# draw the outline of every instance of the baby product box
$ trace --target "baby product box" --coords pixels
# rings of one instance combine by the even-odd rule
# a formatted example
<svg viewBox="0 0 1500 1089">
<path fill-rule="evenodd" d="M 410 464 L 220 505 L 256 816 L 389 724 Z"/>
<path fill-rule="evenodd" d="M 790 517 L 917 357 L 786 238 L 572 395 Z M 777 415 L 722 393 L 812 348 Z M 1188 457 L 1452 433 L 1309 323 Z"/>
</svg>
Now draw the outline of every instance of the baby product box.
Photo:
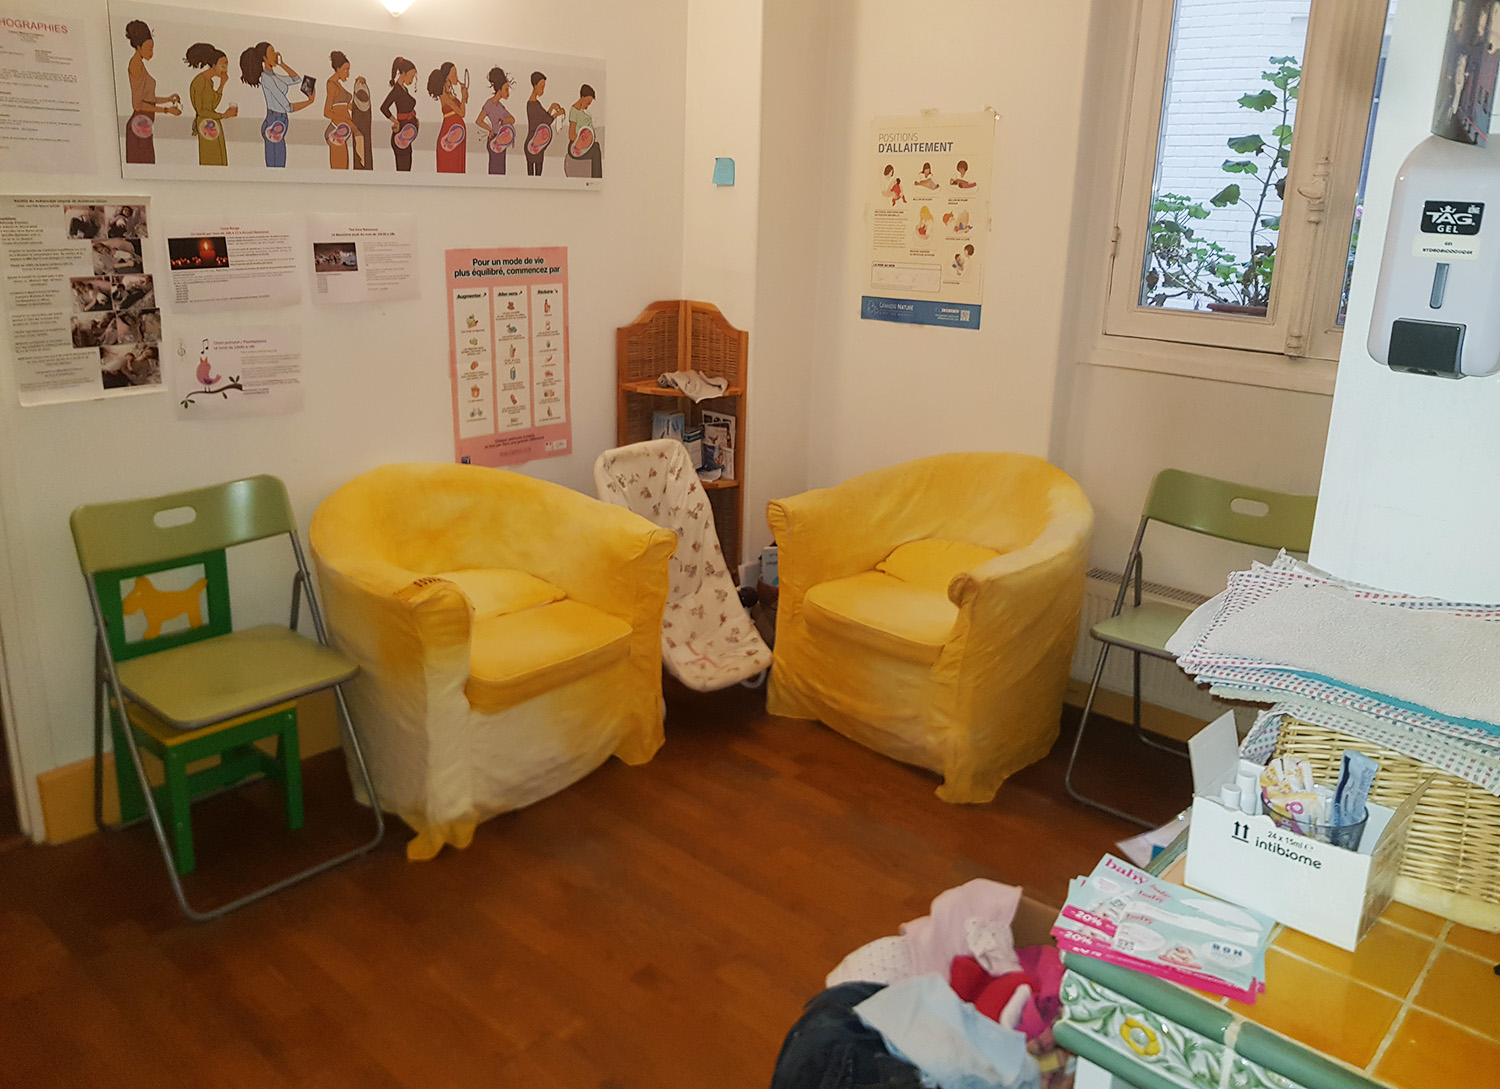
<svg viewBox="0 0 1500 1089">
<path fill-rule="evenodd" d="M 1264 913 L 1292 928 L 1351 951 L 1388 904 L 1403 858 L 1412 817 L 1425 786 L 1419 788 L 1396 810 L 1369 803 L 1366 828 L 1357 851 L 1334 846 L 1279 828 L 1264 813 L 1252 816 L 1220 802 L 1220 787 L 1235 783 L 1239 765 L 1238 742 L 1232 713 L 1227 713 L 1189 740 L 1195 793 L 1187 849 L 1185 883 L 1195 889 Z"/>
</svg>

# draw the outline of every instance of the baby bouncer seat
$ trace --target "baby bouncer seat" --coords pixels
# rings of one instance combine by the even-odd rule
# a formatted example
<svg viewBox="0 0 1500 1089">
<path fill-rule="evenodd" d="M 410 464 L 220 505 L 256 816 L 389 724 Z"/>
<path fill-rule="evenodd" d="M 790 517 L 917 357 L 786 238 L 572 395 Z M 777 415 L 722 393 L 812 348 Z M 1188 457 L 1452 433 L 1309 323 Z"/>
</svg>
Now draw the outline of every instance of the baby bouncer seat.
<svg viewBox="0 0 1500 1089">
<path fill-rule="evenodd" d="M 658 439 L 607 450 L 595 461 L 594 476 L 599 499 L 626 508 L 677 534 L 678 546 L 669 563 L 670 587 L 663 620 L 662 641 L 663 662 L 670 674 L 692 690 L 714 691 L 754 677 L 769 668 L 773 656 L 742 606 L 722 554 L 710 505 L 683 444 L 673 439 Z"/>
</svg>

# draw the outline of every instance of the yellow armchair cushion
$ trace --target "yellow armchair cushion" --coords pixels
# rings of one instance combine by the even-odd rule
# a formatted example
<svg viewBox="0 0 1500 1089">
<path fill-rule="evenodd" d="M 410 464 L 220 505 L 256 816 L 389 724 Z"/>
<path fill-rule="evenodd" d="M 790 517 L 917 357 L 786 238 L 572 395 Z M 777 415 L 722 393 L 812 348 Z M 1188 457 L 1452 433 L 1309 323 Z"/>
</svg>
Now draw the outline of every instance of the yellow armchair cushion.
<svg viewBox="0 0 1500 1089">
<path fill-rule="evenodd" d="M 516 613 L 539 605 L 562 601 L 567 595 L 562 589 L 540 578 L 519 570 L 502 568 L 488 568 L 442 572 L 435 575 L 456 584 L 471 604 L 475 621 Z"/>
<path fill-rule="evenodd" d="M 563 685 L 587 677 L 628 656 L 632 631 L 629 623 L 577 601 L 563 600 L 520 611 L 474 620 L 470 646 L 470 673 L 464 690 L 474 710 L 493 714 Z"/>
<path fill-rule="evenodd" d="M 876 570 L 913 585 L 945 595 L 952 578 L 959 573 L 970 571 L 1001 554 L 993 549 L 969 542 L 936 538 L 928 538 L 909 542 L 898 547 L 876 566 Z"/>
<path fill-rule="evenodd" d="M 943 594 L 880 572 L 871 571 L 821 583 L 809 590 L 804 598 L 808 626 L 897 658 L 922 665 L 934 664 L 953 631 L 959 609 Z"/>
</svg>

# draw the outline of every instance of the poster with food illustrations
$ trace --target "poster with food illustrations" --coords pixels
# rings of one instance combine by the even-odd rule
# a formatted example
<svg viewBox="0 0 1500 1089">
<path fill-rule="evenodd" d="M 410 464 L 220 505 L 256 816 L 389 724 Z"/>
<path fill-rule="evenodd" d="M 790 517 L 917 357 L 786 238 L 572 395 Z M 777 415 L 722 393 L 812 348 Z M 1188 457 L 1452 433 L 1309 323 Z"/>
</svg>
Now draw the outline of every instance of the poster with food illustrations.
<svg viewBox="0 0 1500 1089">
<path fill-rule="evenodd" d="M 860 309 L 864 319 L 976 329 L 980 327 L 983 275 L 987 255 L 991 178 L 996 114 L 989 110 L 975 115 L 946 115 L 931 111 L 918 117 L 879 118 L 872 126 L 867 169 L 866 266 L 868 278 Z"/>
<path fill-rule="evenodd" d="M 604 61 L 473 42 L 459 42 L 211 10 L 110 0 L 110 39 L 121 166 L 124 178 L 401 184 L 510 188 L 596 189 L 603 184 L 607 96 Z"/>
<path fill-rule="evenodd" d="M 566 246 L 446 250 L 446 288 L 449 305 L 456 461 L 493 467 L 566 454 L 571 450 L 568 268 Z"/>
</svg>

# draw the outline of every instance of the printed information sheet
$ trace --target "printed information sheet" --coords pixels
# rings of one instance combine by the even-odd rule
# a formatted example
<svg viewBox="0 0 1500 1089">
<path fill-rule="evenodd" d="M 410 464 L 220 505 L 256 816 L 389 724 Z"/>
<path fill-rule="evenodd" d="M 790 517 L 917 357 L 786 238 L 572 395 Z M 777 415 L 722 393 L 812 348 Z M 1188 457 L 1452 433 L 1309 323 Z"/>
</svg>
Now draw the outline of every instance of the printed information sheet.
<svg viewBox="0 0 1500 1089">
<path fill-rule="evenodd" d="M 314 302 L 321 304 L 396 300 L 418 298 L 416 216 L 411 214 L 374 217 L 339 214 L 309 214 L 308 225 L 314 275 Z"/>
<path fill-rule="evenodd" d="M 177 419 L 214 420 L 298 412 L 303 406 L 301 331 L 297 327 L 262 326 L 205 331 L 205 335 L 184 332 L 176 337 L 169 364 L 173 394 L 178 400 Z"/>
<path fill-rule="evenodd" d="M 20 402 L 32 405 L 161 391 L 162 315 L 157 305 L 154 251 L 148 242 L 149 206 L 145 197 L 11 197 L 0 200 L 0 253 L 8 337 L 15 363 Z"/>
<path fill-rule="evenodd" d="M 264 215 L 222 222 L 170 219 L 165 225 L 174 310 L 184 312 L 247 309 L 300 304 L 302 297 L 302 279 L 297 220 L 291 215 Z"/>
<path fill-rule="evenodd" d="M 455 442 L 457 461 L 494 467 L 565 454 L 570 450 L 567 247 L 521 247 L 446 251 L 446 285 L 449 299 Z"/>
<path fill-rule="evenodd" d="M 983 114 L 946 116 L 934 113 L 918 117 L 878 119 L 872 129 L 868 181 L 873 206 L 867 219 L 866 258 L 870 279 L 860 312 L 865 319 L 977 329 L 980 325 L 983 277 L 988 233 L 991 173 L 996 115 L 988 110 Z"/>
<path fill-rule="evenodd" d="M 89 91 L 85 33 L 81 21 L 16 11 L 0 5 L 0 162 L 11 171 L 53 173 L 92 173 L 95 167 L 94 136 Z"/>
</svg>

